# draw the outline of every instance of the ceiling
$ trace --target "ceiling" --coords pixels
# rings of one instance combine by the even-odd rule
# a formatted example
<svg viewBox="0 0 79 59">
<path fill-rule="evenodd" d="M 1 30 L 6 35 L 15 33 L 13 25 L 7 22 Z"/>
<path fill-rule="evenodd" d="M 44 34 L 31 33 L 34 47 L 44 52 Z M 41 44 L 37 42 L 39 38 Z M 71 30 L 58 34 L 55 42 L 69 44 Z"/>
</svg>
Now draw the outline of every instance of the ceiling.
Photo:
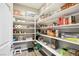
<svg viewBox="0 0 79 59">
<path fill-rule="evenodd" d="M 22 5 L 32 8 L 36 9 L 40 9 L 43 5 L 45 3 L 19 3 Z"/>
</svg>

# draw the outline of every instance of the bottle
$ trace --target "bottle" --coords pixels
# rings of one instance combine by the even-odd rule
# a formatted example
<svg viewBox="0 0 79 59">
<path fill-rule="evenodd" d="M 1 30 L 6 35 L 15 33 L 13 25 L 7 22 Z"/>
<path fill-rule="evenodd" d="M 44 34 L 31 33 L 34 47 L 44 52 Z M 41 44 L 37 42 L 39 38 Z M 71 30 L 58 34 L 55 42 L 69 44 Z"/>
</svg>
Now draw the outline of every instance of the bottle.
<svg viewBox="0 0 79 59">
<path fill-rule="evenodd" d="M 56 32 L 56 37 L 58 37 L 58 30 L 54 31 Z"/>
<path fill-rule="evenodd" d="M 63 25 L 64 24 L 63 19 L 63 17 L 59 17 L 58 20 L 58 25 Z"/>
<path fill-rule="evenodd" d="M 76 23 L 75 16 L 70 16 L 69 19 L 69 24 L 71 24 Z"/>
<path fill-rule="evenodd" d="M 65 24 L 69 24 L 69 19 L 67 18 L 65 18 Z"/>
</svg>

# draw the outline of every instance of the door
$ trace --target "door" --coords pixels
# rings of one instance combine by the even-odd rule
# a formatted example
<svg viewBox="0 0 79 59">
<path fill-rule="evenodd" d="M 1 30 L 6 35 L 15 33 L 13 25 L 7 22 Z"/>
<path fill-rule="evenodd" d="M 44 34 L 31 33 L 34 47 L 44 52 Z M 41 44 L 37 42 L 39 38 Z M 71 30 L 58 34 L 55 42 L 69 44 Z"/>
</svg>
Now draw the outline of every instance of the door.
<svg viewBox="0 0 79 59">
<path fill-rule="evenodd" d="M 12 55 L 11 50 L 12 36 L 12 18 L 13 18 L 10 11 L 8 6 L 6 6 L 8 5 L 4 3 L 0 3 L 0 56 L 3 55 L 4 56 L 5 55 L 9 56 L 7 55 Z"/>
</svg>

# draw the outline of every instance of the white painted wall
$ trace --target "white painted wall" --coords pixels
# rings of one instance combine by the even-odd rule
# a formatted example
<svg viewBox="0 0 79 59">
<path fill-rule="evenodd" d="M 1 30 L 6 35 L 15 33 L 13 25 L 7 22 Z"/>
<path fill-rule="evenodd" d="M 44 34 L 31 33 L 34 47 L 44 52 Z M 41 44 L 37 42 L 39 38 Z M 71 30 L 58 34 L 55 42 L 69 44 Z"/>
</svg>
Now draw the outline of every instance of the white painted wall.
<svg viewBox="0 0 79 59">
<path fill-rule="evenodd" d="M 16 11 L 16 9 L 21 11 L 23 14 L 28 11 L 30 11 L 34 12 L 38 14 L 38 10 L 36 9 L 25 6 L 18 4 L 14 3 L 13 5 L 13 9 L 15 9 Z"/>
</svg>

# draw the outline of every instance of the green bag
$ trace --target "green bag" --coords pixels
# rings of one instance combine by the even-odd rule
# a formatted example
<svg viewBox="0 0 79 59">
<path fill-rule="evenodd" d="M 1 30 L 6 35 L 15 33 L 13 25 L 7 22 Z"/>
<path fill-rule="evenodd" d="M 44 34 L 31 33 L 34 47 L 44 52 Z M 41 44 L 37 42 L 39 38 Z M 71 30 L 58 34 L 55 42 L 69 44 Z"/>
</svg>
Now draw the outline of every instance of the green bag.
<svg viewBox="0 0 79 59">
<path fill-rule="evenodd" d="M 41 50 L 42 48 L 42 47 L 38 42 L 35 46 L 36 51 L 37 50 Z"/>
</svg>

